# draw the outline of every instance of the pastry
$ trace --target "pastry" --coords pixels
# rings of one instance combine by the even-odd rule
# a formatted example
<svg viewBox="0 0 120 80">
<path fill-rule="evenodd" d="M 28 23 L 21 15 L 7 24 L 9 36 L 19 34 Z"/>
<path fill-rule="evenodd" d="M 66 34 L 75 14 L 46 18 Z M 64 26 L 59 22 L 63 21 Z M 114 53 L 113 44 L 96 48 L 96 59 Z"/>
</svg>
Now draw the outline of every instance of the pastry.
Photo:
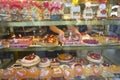
<svg viewBox="0 0 120 80">
<path fill-rule="evenodd" d="M 75 58 L 73 56 L 67 53 L 62 53 L 64 54 L 59 54 L 57 58 L 59 60 L 57 61 L 64 62 L 69 62 L 73 60 Z"/>
<path fill-rule="evenodd" d="M 2 78 L 5 79 L 12 79 L 16 76 L 14 75 L 16 70 L 15 68 L 14 68 L 8 68 L 4 70 L 3 73 Z"/>
<path fill-rule="evenodd" d="M 53 68 L 52 69 L 52 73 L 53 71 L 52 77 L 63 77 L 63 73 L 61 68 L 59 67 L 55 67 Z"/>
<path fill-rule="evenodd" d="M 9 39 L 10 45 L 8 45 L 12 48 L 24 48 L 29 47 L 29 46 L 31 43 L 31 39 L 29 38 L 15 38 L 13 39 Z"/>
<path fill-rule="evenodd" d="M 39 62 L 39 67 L 49 67 L 50 65 L 50 60 L 47 58 L 42 58 L 40 64 Z"/>
<path fill-rule="evenodd" d="M 100 76 L 102 72 L 102 68 L 99 66 L 95 65 L 94 67 L 93 65 L 93 74 L 96 76 Z"/>
<path fill-rule="evenodd" d="M 17 79 L 21 79 L 19 80 L 27 78 L 28 70 L 25 68 L 19 68 L 21 69 L 17 69 L 16 71 L 15 78 Z"/>
<path fill-rule="evenodd" d="M 114 65 L 112 65 L 108 66 L 110 67 L 111 72 L 115 73 L 119 73 L 120 71 L 120 66 Z"/>
<path fill-rule="evenodd" d="M 98 45 L 98 41 L 94 39 L 83 39 L 82 41 L 84 42 L 82 43 L 88 46 L 97 46 Z"/>
<path fill-rule="evenodd" d="M 49 80 L 51 77 L 52 70 L 49 68 L 42 68 L 40 71 L 40 79 L 44 79 Z"/>
<path fill-rule="evenodd" d="M 28 78 L 33 79 L 38 79 L 38 78 L 40 74 L 40 70 L 36 67 L 30 67 L 32 68 L 28 69 Z"/>
<path fill-rule="evenodd" d="M 73 70 L 76 77 L 81 76 L 83 73 L 83 69 L 81 64 L 77 63 L 73 64 L 71 67 Z"/>
<path fill-rule="evenodd" d="M 93 64 L 88 64 L 90 65 L 83 66 L 83 73 L 86 77 L 87 76 L 93 75 Z"/>
<path fill-rule="evenodd" d="M 49 34 L 45 35 L 43 39 L 46 46 L 47 44 L 47 46 L 50 45 L 56 45 L 54 46 L 58 45 L 58 40 L 57 36 L 56 36 L 52 34 Z"/>
<path fill-rule="evenodd" d="M 34 54 L 26 56 L 22 59 L 21 60 L 21 65 L 24 66 L 28 67 L 31 66 L 37 65 L 40 61 L 40 57 Z"/>
<path fill-rule="evenodd" d="M 52 58 L 50 61 L 51 63 L 51 67 L 59 66 L 60 64 L 56 58 Z"/>
<path fill-rule="evenodd" d="M 74 78 L 74 70 L 70 69 L 72 68 L 65 67 L 67 68 L 64 68 L 63 72 L 64 78 L 69 80 Z"/>
<path fill-rule="evenodd" d="M 0 79 L 4 78 L 3 77 L 3 75 L 4 69 L 0 69 Z"/>
<path fill-rule="evenodd" d="M 96 53 L 92 52 L 94 53 L 90 53 L 87 55 L 87 59 L 92 62 L 98 63 L 102 63 L 103 62 L 103 58 L 100 54 Z"/>
</svg>

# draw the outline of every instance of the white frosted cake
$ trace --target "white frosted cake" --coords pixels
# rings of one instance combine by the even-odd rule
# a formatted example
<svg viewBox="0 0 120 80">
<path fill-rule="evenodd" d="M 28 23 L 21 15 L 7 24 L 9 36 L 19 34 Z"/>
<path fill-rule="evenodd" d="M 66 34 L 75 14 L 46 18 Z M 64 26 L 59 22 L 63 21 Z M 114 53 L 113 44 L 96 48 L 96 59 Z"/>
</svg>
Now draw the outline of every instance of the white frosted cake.
<svg viewBox="0 0 120 80">
<path fill-rule="evenodd" d="M 22 60 L 21 58 L 21 65 L 23 66 L 30 67 L 28 66 L 33 66 L 39 63 L 40 61 L 40 57 L 36 55 L 32 54 L 32 55 L 25 56 Z"/>
</svg>

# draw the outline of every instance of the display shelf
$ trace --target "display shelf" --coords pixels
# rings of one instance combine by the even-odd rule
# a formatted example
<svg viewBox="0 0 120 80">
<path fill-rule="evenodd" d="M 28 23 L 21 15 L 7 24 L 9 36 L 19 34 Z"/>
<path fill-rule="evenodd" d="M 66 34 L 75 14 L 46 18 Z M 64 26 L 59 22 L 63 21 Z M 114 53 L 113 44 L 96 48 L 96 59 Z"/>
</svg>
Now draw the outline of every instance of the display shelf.
<svg viewBox="0 0 120 80">
<path fill-rule="evenodd" d="M 120 49 L 120 45 L 113 45 L 115 46 L 111 45 L 102 45 L 98 46 L 43 46 L 35 47 L 21 48 L 6 48 L 0 49 L 0 51 L 44 51 L 57 50 L 85 50 L 83 49 L 90 50 L 103 49 Z"/>
<path fill-rule="evenodd" d="M 19 27 L 23 26 L 27 27 L 32 26 L 42 26 L 57 25 L 120 25 L 120 21 L 118 20 L 112 20 L 108 19 L 110 20 L 104 19 L 102 20 L 67 20 L 61 21 L 63 20 L 59 21 L 29 21 L 15 22 L 0 22 L 0 26 L 11 27 Z"/>
</svg>

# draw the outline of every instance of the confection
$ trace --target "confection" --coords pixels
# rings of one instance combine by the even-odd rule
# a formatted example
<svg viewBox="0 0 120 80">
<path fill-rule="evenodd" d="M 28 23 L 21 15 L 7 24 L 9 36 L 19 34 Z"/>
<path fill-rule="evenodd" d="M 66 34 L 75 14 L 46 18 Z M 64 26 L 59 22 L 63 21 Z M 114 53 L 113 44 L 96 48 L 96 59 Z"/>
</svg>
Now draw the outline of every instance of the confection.
<svg viewBox="0 0 120 80">
<path fill-rule="evenodd" d="M 51 45 L 58 45 L 58 40 L 57 36 L 56 36 L 52 34 L 48 34 L 44 36 L 43 41 L 44 39 L 44 44 L 48 46 Z"/>
<path fill-rule="evenodd" d="M 39 67 L 49 67 L 50 65 L 50 60 L 47 58 L 42 58 L 40 64 L 39 62 Z"/>
<path fill-rule="evenodd" d="M 87 76 L 93 75 L 93 64 L 89 64 L 84 66 L 83 67 L 83 73 L 86 77 Z"/>
<path fill-rule="evenodd" d="M 24 66 L 28 67 L 31 66 L 37 65 L 40 61 L 40 57 L 34 54 L 26 56 L 22 59 L 21 60 L 21 65 Z"/>
<path fill-rule="evenodd" d="M 63 77 L 63 73 L 61 68 L 59 67 L 55 67 L 52 69 L 53 75 L 52 73 L 52 77 Z"/>
<path fill-rule="evenodd" d="M 26 68 L 21 68 L 16 70 L 15 78 L 18 79 L 23 79 L 27 78 L 27 76 L 28 72 Z"/>
<path fill-rule="evenodd" d="M 115 65 L 110 65 L 109 67 L 111 71 L 111 72 L 115 73 L 119 73 L 120 71 L 120 67 Z"/>
<path fill-rule="evenodd" d="M 51 64 L 50 62 L 51 66 L 51 67 L 55 67 L 60 65 L 59 61 L 55 58 L 54 58 L 50 60 Z"/>
<path fill-rule="evenodd" d="M 49 80 L 51 77 L 52 70 L 49 68 L 42 68 L 40 71 L 40 79 L 45 79 Z"/>
<path fill-rule="evenodd" d="M 4 78 L 3 77 L 3 75 L 4 69 L 0 69 L 0 79 Z"/>
<path fill-rule="evenodd" d="M 73 60 L 75 58 L 73 56 L 67 53 L 62 53 L 64 54 L 59 54 L 57 58 L 59 60 L 57 61 L 64 62 L 69 62 Z"/>
<path fill-rule="evenodd" d="M 35 67 L 30 67 L 32 68 L 28 69 L 28 78 L 34 79 L 38 79 L 39 75 L 40 75 L 40 71 L 39 68 Z"/>
<path fill-rule="evenodd" d="M 63 72 L 64 78 L 69 80 L 74 78 L 74 71 L 70 68 L 66 68 L 68 67 L 64 68 Z"/>
<path fill-rule="evenodd" d="M 29 47 L 30 43 L 31 44 L 30 40 L 31 42 L 30 38 L 13 38 L 15 39 L 11 39 L 9 40 L 10 44 L 9 46 L 12 48 L 24 48 Z"/>
<path fill-rule="evenodd" d="M 86 39 L 82 40 L 84 42 L 82 43 L 88 46 L 97 46 L 98 45 L 98 41 L 94 39 Z"/>
<path fill-rule="evenodd" d="M 99 66 L 95 65 L 94 67 L 93 65 L 93 74 L 96 76 L 100 76 L 102 72 L 102 68 Z"/>
<path fill-rule="evenodd" d="M 103 58 L 100 54 L 96 53 L 92 52 L 94 53 L 88 53 L 87 58 L 89 61 L 97 63 L 102 63 L 103 62 Z"/>
<path fill-rule="evenodd" d="M 75 76 L 81 76 L 83 73 L 83 69 L 81 64 L 77 63 L 73 64 L 71 67 L 74 71 Z"/>
<path fill-rule="evenodd" d="M 2 78 L 5 79 L 13 79 L 14 77 L 14 76 L 16 69 L 14 68 L 7 68 L 7 69 L 3 71 Z"/>
</svg>

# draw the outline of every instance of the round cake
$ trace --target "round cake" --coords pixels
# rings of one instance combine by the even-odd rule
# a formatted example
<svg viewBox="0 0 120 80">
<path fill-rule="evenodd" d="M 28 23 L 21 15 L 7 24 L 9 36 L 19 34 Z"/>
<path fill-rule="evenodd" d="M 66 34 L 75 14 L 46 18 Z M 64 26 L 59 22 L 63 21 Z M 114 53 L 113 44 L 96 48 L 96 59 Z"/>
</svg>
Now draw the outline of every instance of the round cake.
<svg viewBox="0 0 120 80">
<path fill-rule="evenodd" d="M 25 56 L 21 61 L 21 65 L 24 66 L 28 67 L 31 66 L 37 65 L 40 61 L 40 57 L 36 55 L 32 54 L 32 55 Z"/>
<path fill-rule="evenodd" d="M 47 58 L 42 58 L 40 64 L 39 62 L 39 67 L 46 67 L 50 66 L 50 60 Z"/>
<path fill-rule="evenodd" d="M 97 46 L 98 45 L 98 41 L 94 39 L 84 39 L 83 42 L 85 45 L 90 46 Z"/>
<path fill-rule="evenodd" d="M 73 56 L 67 53 L 65 54 L 66 53 L 62 54 L 59 54 L 57 58 L 59 60 L 57 61 L 64 62 L 69 62 L 73 60 L 75 58 Z"/>
<path fill-rule="evenodd" d="M 103 58 L 100 54 L 96 53 L 90 53 L 87 55 L 87 59 L 92 62 L 98 63 L 102 63 L 103 62 Z"/>
</svg>

